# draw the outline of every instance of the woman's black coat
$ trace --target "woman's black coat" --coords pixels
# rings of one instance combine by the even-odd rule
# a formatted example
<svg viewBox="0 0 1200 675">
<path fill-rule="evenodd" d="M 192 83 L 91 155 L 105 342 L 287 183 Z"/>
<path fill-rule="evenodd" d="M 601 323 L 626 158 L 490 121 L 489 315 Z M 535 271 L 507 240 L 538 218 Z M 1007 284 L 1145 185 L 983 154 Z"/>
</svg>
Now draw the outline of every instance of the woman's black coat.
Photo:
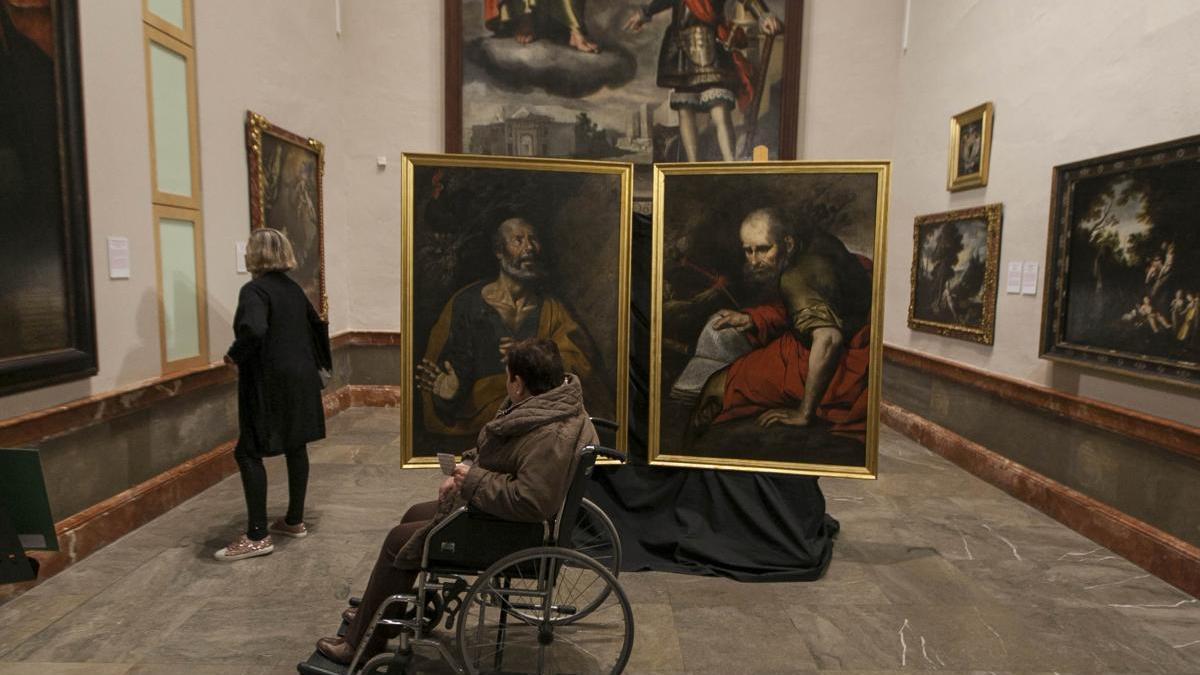
<svg viewBox="0 0 1200 675">
<path fill-rule="evenodd" d="M 237 449 L 253 456 L 272 456 L 326 436 L 318 368 L 332 369 L 328 325 L 321 320 L 299 285 L 284 273 L 271 271 L 242 286 L 234 319 L 235 340 L 227 353 L 239 368 L 238 401 L 240 432 Z"/>
</svg>

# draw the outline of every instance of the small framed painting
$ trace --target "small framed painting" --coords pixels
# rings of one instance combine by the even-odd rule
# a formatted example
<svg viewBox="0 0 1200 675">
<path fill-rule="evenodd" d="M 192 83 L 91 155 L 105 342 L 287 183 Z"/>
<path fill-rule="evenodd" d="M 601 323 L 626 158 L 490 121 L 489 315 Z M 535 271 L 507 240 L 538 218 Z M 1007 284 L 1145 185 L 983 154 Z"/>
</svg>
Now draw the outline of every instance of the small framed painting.
<svg viewBox="0 0 1200 675">
<path fill-rule="evenodd" d="M 1000 247 L 1002 204 L 991 205 L 920 216 L 914 221 L 914 246 L 908 324 L 910 328 L 988 344 L 993 344 Z"/>
<path fill-rule="evenodd" d="M 303 288 L 311 303 L 325 321 L 329 319 L 325 274 L 323 200 L 324 145 L 318 140 L 301 136 L 279 127 L 257 113 L 247 111 L 246 125 L 249 178 L 251 229 L 270 227 L 284 232 L 293 246 L 297 265 L 289 274 Z"/>
<path fill-rule="evenodd" d="M 953 116 L 950 123 L 950 145 L 947 190 L 956 191 L 986 186 L 988 179 L 993 118 L 993 103 L 990 101 Z"/>
</svg>

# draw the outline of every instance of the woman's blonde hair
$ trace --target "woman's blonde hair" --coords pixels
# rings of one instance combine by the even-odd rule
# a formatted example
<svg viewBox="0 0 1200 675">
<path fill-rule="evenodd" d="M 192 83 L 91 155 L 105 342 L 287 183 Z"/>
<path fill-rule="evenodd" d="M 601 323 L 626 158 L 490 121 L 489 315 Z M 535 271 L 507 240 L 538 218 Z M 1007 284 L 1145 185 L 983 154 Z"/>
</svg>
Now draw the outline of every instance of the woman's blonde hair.
<svg viewBox="0 0 1200 675">
<path fill-rule="evenodd" d="M 260 228 L 253 231 L 247 244 L 246 253 L 246 268 L 252 275 L 258 275 L 275 271 L 287 271 L 293 269 L 297 264 L 292 246 L 284 233 L 272 228 Z"/>
</svg>

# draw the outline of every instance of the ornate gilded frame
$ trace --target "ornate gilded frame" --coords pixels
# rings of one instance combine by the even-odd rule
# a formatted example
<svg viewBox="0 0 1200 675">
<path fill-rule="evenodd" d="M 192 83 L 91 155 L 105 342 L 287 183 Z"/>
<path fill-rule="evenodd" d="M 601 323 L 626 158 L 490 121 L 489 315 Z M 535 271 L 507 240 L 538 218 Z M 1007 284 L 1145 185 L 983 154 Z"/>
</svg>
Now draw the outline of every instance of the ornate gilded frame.
<svg viewBox="0 0 1200 675">
<path fill-rule="evenodd" d="M 877 477 L 880 397 L 882 382 L 882 338 L 887 216 L 890 180 L 890 161 L 855 161 L 833 162 L 790 161 L 786 162 L 756 162 L 655 164 L 654 169 L 653 225 L 651 263 L 651 315 L 648 453 L 650 464 L 698 468 L 752 471 L 866 479 Z M 665 180 L 668 176 L 692 175 L 696 174 L 727 175 L 732 179 L 749 174 L 871 174 L 876 176 L 876 199 L 873 259 L 870 356 L 869 361 L 866 460 L 862 467 L 795 462 L 761 461 L 732 458 L 711 458 L 663 452 L 661 430 L 663 309 L 664 271 L 664 206 L 669 197 L 666 193 Z"/>
<path fill-rule="evenodd" d="M 989 101 L 950 117 L 950 139 L 947 190 L 952 192 L 986 186 L 988 181 L 994 109 L 993 103 Z M 980 171 L 973 173 L 959 175 L 958 170 L 958 160 L 960 152 L 960 131 L 963 126 L 981 120 L 981 142 Z"/>
<path fill-rule="evenodd" d="M 402 403 L 401 440 L 401 460 L 404 468 L 438 468 L 437 456 L 416 456 L 413 451 L 414 421 L 415 410 L 412 386 L 415 376 L 415 360 L 413 330 L 414 245 L 415 205 L 414 198 L 414 170 L 418 167 L 477 168 L 484 169 L 510 169 L 530 171 L 587 173 L 619 176 L 621 185 L 619 257 L 617 269 L 618 287 L 618 310 L 616 375 L 615 380 L 616 394 L 617 450 L 627 451 L 628 421 L 630 274 L 632 238 L 633 165 L 628 163 L 561 159 L 517 158 L 495 156 L 404 153 L 402 157 L 402 256 L 402 290 L 401 381 L 405 386 Z"/>
<path fill-rule="evenodd" d="M 1200 162 L 1200 135 L 1197 135 L 1053 167 L 1053 174 L 1045 272 L 1045 289 L 1039 351 L 1040 358 L 1124 375 L 1139 379 L 1200 389 L 1200 363 L 1183 361 L 1071 342 L 1065 336 L 1065 322 L 1068 303 L 1068 279 L 1072 231 L 1073 197 L 1077 183 L 1082 179 L 1185 162 Z"/>
<path fill-rule="evenodd" d="M 316 155 L 318 168 L 317 177 L 318 203 L 317 207 L 320 303 L 317 308 L 323 320 L 328 321 L 329 315 L 326 277 L 324 199 L 325 148 L 323 143 L 313 138 L 300 136 L 270 122 L 262 115 L 248 110 L 246 116 L 246 133 L 251 230 L 266 226 L 265 209 L 263 198 L 265 191 L 265 175 L 263 167 L 262 142 L 264 134 L 293 145 Z"/>
<path fill-rule="evenodd" d="M 984 206 L 919 216 L 914 219 L 914 233 L 913 260 L 910 278 L 910 301 L 908 313 L 908 327 L 914 329 L 991 345 L 994 341 L 995 310 L 998 282 L 1003 204 L 992 204 Z M 987 224 L 987 252 L 983 292 L 982 322 L 980 327 L 940 322 L 915 317 L 922 228 L 943 223 L 982 218 Z"/>
</svg>

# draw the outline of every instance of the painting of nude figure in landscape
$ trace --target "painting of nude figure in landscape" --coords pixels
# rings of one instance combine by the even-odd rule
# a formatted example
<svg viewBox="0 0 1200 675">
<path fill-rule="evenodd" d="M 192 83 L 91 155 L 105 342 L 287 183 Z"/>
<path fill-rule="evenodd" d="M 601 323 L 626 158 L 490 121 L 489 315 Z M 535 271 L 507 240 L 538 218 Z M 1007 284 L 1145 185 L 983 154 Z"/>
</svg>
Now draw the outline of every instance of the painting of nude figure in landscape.
<svg viewBox="0 0 1200 675">
<path fill-rule="evenodd" d="M 1153 146 L 1055 167 L 1041 356 L 1143 377 L 1200 387 L 1200 268 L 1190 263 L 1200 257 L 1200 229 L 1195 221 L 1200 205 L 1200 135 Z"/>
<path fill-rule="evenodd" d="M 889 166 L 885 163 L 793 163 L 655 166 L 654 259 L 650 394 L 650 457 L 652 463 L 859 477 L 875 476 L 878 422 L 882 264 Z"/>
</svg>

